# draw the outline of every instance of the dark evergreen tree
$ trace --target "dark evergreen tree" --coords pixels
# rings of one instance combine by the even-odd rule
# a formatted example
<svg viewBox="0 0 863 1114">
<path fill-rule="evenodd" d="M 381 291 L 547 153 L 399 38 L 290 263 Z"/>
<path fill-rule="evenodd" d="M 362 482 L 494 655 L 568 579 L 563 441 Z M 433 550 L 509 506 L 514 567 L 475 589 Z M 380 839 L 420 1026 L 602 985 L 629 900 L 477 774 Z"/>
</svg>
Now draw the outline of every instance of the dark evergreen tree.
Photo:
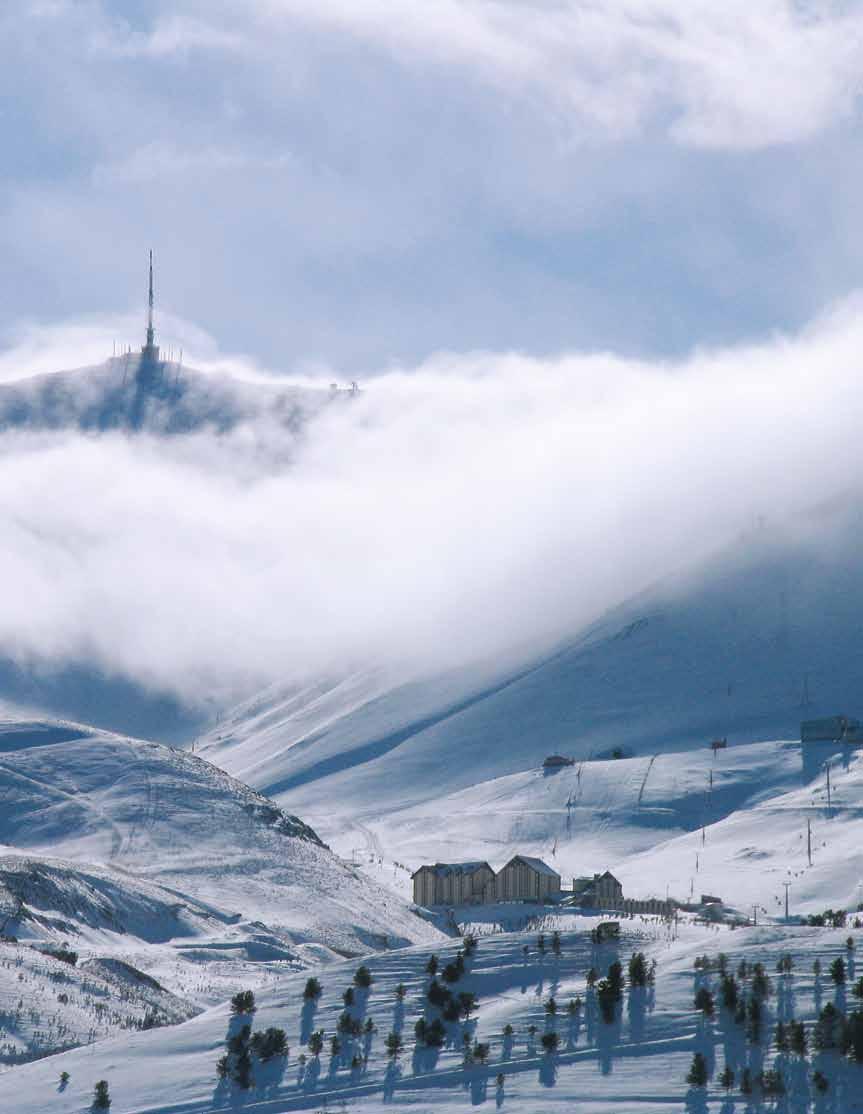
<svg viewBox="0 0 863 1114">
<path fill-rule="evenodd" d="M 770 981 L 761 963 L 756 963 L 753 968 L 752 977 L 752 994 L 759 998 L 763 999 L 768 997 L 771 990 Z"/>
<path fill-rule="evenodd" d="M 426 973 L 433 977 L 436 975 L 439 965 L 438 957 L 432 953 L 425 967 Z"/>
<path fill-rule="evenodd" d="M 561 953 L 561 939 L 559 931 L 555 930 L 552 935 L 552 950 L 555 956 L 559 956 Z"/>
<path fill-rule="evenodd" d="M 762 1009 L 760 998 L 754 997 L 749 1000 L 747 1009 L 748 1025 L 748 1034 L 749 1038 L 752 1043 L 759 1043 L 761 1038 Z"/>
<path fill-rule="evenodd" d="M 702 986 L 696 991 L 694 1004 L 696 1009 L 701 1011 L 705 1017 L 710 1018 L 714 1016 L 715 1008 L 713 995 L 707 986 Z"/>
<path fill-rule="evenodd" d="M 845 1052 L 858 1063 L 863 1063 L 863 1010 L 853 1011 L 848 1015 L 845 1030 Z"/>
<path fill-rule="evenodd" d="M 388 1035 L 385 1043 L 388 1057 L 392 1059 L 396 1058 L 401 1053 L 403 1045 L 401 1036 L 393 1030 Z"/>
<path fill-rule="evenodd" d="M 317 1030 L 311 1034 L 308 1043 L 309 1050 L 314 1057 L 318 1057 L 323 1050 L 324 1040 L 324 1034 L 323 1030 Z"/>
<path fill-rule="evenodd" d="M 821 1051 L 839 1048 L 841 1044 L 845 1022 L 844 1016 L 833 1004 L 828 1002 L 821 1011 L 813 1031 L 813 1044 L 816 1050 Z"/>
<path fill-rule="evenodd" d="M 708 1078 L 707 1064 L 704 1055 L 699 1052 L 695 1052 L 693 1056 L 692 1062 L 685 1081 L 694 1087 L 702 1087 L 706 1085 Z"/>
<path fill-rule="evenodd" d="M 448 989 L 442 986 L 433 978 L 427 990 L 427 998 L 430 1004 L 438 1008 L 443 1009 L 451 998 L 452 994 Z"/>
<path fill-rule="evenodd" d="M 792 1020 L 789 1024 L 789 1042 L 791 1051 L 800 1057 L 805 1057 L 807 1053 L 807 1038 L 805 1026 L 802 1021 L 796 1021 Z"/>
<path fill-rule="evenodd" d="M 468 1020 L 473 1012 L 477 1010 L 477 999 L 475 994 L 471 992 L 460 992 L 457 998 L 458 1008 L 460 1016 Z"/>
<path fill-rule="evenodd" d="M 648 979 L 648 967 L 646 958 L 643 952 L 636 952 L 631 956 L 628 966 L 628 972 L 630 985 L 634 987 L 643 987 L 647 985 Z"/>
<path fill-rule="evenodd" d="M 488 1058 L 490 1050 L 490 1047 L 488 1043 L 484 1043 L 476 1042 L 473 1047 L 472 1052 L 472 1059 L 482 1065 L 484 1065 Z"/>
<path fill-rule="evenodd" d="M 733 1089 L 735 1081 L 735 1072 L 727 1063 L 719 1078 L 719 1083 L 724 1088 L 727 1093 Z"/>
<path fill-rule="evenodd" d="M 735 1011 L 738 1003 L 738 983 L 733 975 L 726 974 L 721 977 L 720 986 L 720 993 L 723 1006 L 730 1011 Z"/>
<path fill-rule="evenodd" d="M 559 1039 L 557 1032 L 550 1031 L 543 1034 L 540 1042 L 544 1050 L 548 1054 L 552 1054 L 558 1049 Z"/>
<path fill-rule="evenodd" d="M 95 1084 L 93 1101 L 92 1105 L 94 1109 L 101 1110 L 106 1110 L 110 1108 L 112 1101 L 109 1094 L 109 1083 L 105 1080 L 100 1080 Z"/>
<path fill-rule="evenodd" d="M 239 992 L 232 997 L 231 1002 L 231 1010 L 234 1015 L 248 1014 L 256 1011 L 254 991 L 247 990 Z"/>
<path fill-rule="evenodd" d="M 265 1030 L 255 1032 L 251 1039 L 251 1048 L 263 1062 L 279 1057 L 287 1055 L 287 1041 L 285 1032 L 282 1028 L 270 1027 Z"/>
<path fill-rule="evenodd" d="M 446 1037 L 446 1031 L 440 1019 L 434 1019 L 427 1027 L 425 1033 L 425 1042 L 429 1048 L 439 1048 L 443 1047 Z"/>
<path fill-rule="evenodd" d="M 365 989 L 369 988 L 373 981 L 371 973 L 366 966 L 361 965 L 354 974 L 354 982 L 357 987 Z"/>
<path fill-rule="evenodd" d="M 322 988 L 318 979 L 314 977 L 310 977 L 306 982 L 303 996 L 306 1001 L 316 1000 L 321 996 Z"/>
<path fill-rule="evenodd" d="M 845 983 L 846 979 L 846 967 L 844 961 L 841 957 L 836 957 L 830 965 L 829 971 L 832 981 L 837 985 L 841 985 Z"/>
<path fill-rule="evenodd" d="M 616 1008 L 619 996 L 612 985 L 608 980 L 604 979 L 597 984 L 597 999 L 602 1017 L 605 1023 L 610 1024 L 615 1020 Z"/>
</svg>

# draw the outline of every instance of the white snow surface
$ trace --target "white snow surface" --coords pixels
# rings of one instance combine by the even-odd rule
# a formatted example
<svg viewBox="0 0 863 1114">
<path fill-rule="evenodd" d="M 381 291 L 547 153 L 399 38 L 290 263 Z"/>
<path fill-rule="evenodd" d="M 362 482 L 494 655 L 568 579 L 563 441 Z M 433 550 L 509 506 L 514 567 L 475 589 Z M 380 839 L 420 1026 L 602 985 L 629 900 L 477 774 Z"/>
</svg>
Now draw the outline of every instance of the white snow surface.
<svg viewBox="0 0 863 1114">
<path fill-rule="evenodd" d="M 401 898 L 383 889 L 332 853 L 306 825 L 200 758 L 154 743 L 93 731 L 76 724 L 3 722 L 0 727 L 0 933 L 21 942 L 16 952 L 43 999 L 50 976 L 44 959 L 28 957 L 28 946 L 69 944 L 81 961 L 118 960 L 154 977 L 180 1004 L 160 1011 L 162 1022 L 223 1000 L 244 985 L 262 985 L 287 971 L 377 949 L 444 939 L 439 930 Z M 107 1025 L 87 1025 L 61 1002 L 50 1039 L 20 1017 L 0 1019 L 0 1046 L 7 1038 L 8 1060 L 73 1042 L 92 1029 L 89 1039 L 111 1030 Z M 0 965 L 0 1004 L 18 998 L 18 959 Z M 141 1010 L 120 1010 L 140 1020 L 146 1003 L 139 993 Z M 59 967 L 79 979 L 81 968 Z"/>
<path fill-rule="evenodd" d="M 754 1073 L 778 1063 L 789 1087 L 790 1110 L 848 1112 L 863 1109 L 863 1070 L 831 1053 L 814 1054 L 810 1064 L 788 1054 L 777 1057 L 770 1043 L 776 1020 L 795 1016 L 810 1023 L 827 1000 L 845 1003 L 845 991 L 811 972 L 816 956 L 824 967 L 845 951 L 846 931 L 770 926 L 735 930 L 683 922 L 676 932 L 649 918 L 624 922 L 620 943 L 595 946 L 589 940 L 590 919 L 564 913 L 545 924 L 562 928 L 562 955 L 538 954 L 536 933 L 483 936 L 459 988 L 478 995 L 478 1015 L 470 1022 L 449 1025 L 447 1046 L 438 1053 L 415 1047 L 413 1022 L 425 1012 L 427 948 L 412 948 L 368 960 L 374 981 L 368 994 L 358 994 L 350 1013 L 363 1020 L 371 1016 L 377 1031 L 369 1038 L 348 1039 L 337 1056 L 328 1048 L 356 963 L 344 962 L 326 970 L 322 998 L 315 1008 L 303 1007 L 303 974 L 288 977 L 258 998 L 255 1016 L 232 1020 L 227 1004 L 216 1007 L 175 1028 L 120 1036 L 0 1075 L 0 1108 L 22 1114 L 78 1114 L 87 1108 L 96 1080 L 108 1080 L 115 1114 L 206 1114 L 225 1109 L 274 1114 L 295 1110 L 464 1110 L 472 1105 L 535 1114 L 576 1109 L 594 1114 L 666 1114 L 728 1111 L 717 1077 L 725 1064 Z M 694 971 L 697 955 L 727 953 L 733 971 L 741 958 L 764 963 L 773 981 L 760 1044 L 746 1045 L 741 1030 L 723 1010 L 709 1023 L 693 1008 L 694 991 L 704 983 L 717 990 L 717 976 Z M 215 1064 L 225 1050 L 225 1042 L 246 1020 L 257 1030 L 273 1025 L 285 1028 L 291 1050 L 287 1059 L 253 1066 L 254 1087 L 248 1092 L 218 1078 Z M 586 988 L 585 974 L 592 965 L 602 973 L 617 956 L 625 963 L 635 949 L 658 962 L 655 988 L 626 990 L 615 1022 L 608 1026 L 599 1020 L 595 994 Z M 695 1050 L 705 1053 L 712 1079 L 705 1090 L 689 1089 L 684 1081 Z M 461 1054 L 463 1032 L 491 1046 L 488 1065 L 463 1066 Z M 406 1048 L 395 1064 L 389 1064 L 382 1045 L 388 1032 L 400 1031 Z M 811 1081 L 812 1068 L 822 1069 L 832 1082 L 828 1103 L 817 1100 Z M 318 1060 L 306 1051 L 307 1036 L 317 1028 L 325 1033 L 325 1050 Z M 560 1047 L 553 1057 L 543 1053 L 538 1040 L 549 1028 L 558 1032 Z M 775 974 L 776 961 L 787 952 L 794 958 L 794 974 L 784 978 Z M 577 995 L 585 1001 L 581 1015 L 571 1020 L 562 1007 Z M 369 1055 L 365 1067 L 350 1068 L 353 1052 Z M 561 1009 L 550 1018 L 543 1006 L 552 995 Z M 408 991 L 400 1007 L 394 992 L 400 982 Z M 441 961 L 451 960 L 455 944 L 439 950 Z M 57 1082 L 63 1069 L 71 1076 L 65 1089 Z"/>
</svg>

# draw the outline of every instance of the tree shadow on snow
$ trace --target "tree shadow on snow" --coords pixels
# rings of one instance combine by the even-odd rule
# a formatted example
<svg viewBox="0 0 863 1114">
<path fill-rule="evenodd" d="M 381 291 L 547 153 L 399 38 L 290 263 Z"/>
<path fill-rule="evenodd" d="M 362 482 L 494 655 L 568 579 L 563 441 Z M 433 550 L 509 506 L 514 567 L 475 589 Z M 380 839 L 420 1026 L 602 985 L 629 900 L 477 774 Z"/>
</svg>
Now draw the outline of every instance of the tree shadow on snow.
<svg viewBox="0 0 863 1114">
<path fill-rule="evenodd" d="M 394 1032 L 401 1035 L 404 1026 L 405 1012 L 404 1002 L 398 999 L 394 1010 L 393 1023 L 392 1027 Z"/>
<path fill-rule="evenodd" d="M 488 1081 L 488 1076 L 486 1072 L 474 1070 L 471 1074 L 469 1084 L 471 1104 L 475 1106 L 485 1103 L 487 1099 Z"/>
<path fill-rule="evenodd" d="M 646 1028 L 647 1000 L 646 988 L 641 987 L 629 987 L 627 1006 L 630 1038 L 633 1042 L 638 1043 L 644 1039 Z"/>
<path fill-rule="evenodd" d="M 608 1075 L 612 1073 L 614 1052 L 620 1041 L 621 1023 L 619 1006 L 616 1011 L 614 1021 L 610 1024 L 603 1022 L 598 1023 L 596 1043 L 599 1059 L 600 1069 L 603 1075 Z"/>
<path fill-rule="evenodd" d="M 552 1054 L 545 1054 L 541 1059 L 538 1076 L 539 1082 L 545 1087 L 550 1088 L 556 1086 L 557 1076 L 557 1065 L 555 1056 Z"/>
<path fill-rule="evenodd" d="M 686 1114 L 708 1114 L 708 1107 L 706 1093 L 704 1088 L 691 1087 L 688 1091 L 685 1097 L 685 1108 Z"/>
<path fill-rule="evenodd" d="M 401 1076 L 401 1068 L 394 1059 L 391 1059 L 387 1067 L 383 1082 L 383 1098 L 384 1102 L 390 1102 L 393 1098 L 396 1086 Z"/>
<path fill-rule="evenodd" d="M 303 1046 L 307 1044 L 314 1029 L 314 1023 L 317 1006 L 317 1001 L 314 999 L 308 999 L 304 1001 L 301 1013 L 300 1024 L 300 1042 Z"/>
<path fill-rule="evenodd" d="M 307 1061 L 303 1079 L 303 1089 L 306 1091 L 315 1091 L 321 1072 L 321 1063 L 319 1057 L 313 1056 Z"/>
</svg>

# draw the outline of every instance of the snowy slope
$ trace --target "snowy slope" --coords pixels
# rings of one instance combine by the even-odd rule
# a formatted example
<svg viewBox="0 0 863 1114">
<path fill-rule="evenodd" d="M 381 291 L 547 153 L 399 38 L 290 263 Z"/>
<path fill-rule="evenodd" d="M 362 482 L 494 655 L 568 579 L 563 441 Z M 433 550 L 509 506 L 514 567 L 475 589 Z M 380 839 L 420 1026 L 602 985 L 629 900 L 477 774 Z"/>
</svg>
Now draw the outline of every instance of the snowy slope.
<svg viewBox="0 0 863 1114">
<path fill-rule="evenodd" d="M 704 893 L 717 894 L 749 916 L 755 903 L 762 917 L 784 913 L 784 883 L 789 881 L 791 912 L 808 913 L 835 906 L 854 910 L 863 899 L 863 756 L 839 745 L 802 746 L 798 741 L 743 743 L 713 755 L 706 747 L 654 757 L 585 762 L 547 776 L 536 770 L 493 780 L 426 804 L 356 823 L 333 841 L 344 853 L 359 845 L 363 870 L 397 892 L 411 894 L 410 872 L 422 862 L 485 858 L 497 870 L 515 853 L 538 855 L 554 866 L 568 886 L 572 878 L 609 869 L 622 881 L 625 896 L 642 898 L 671 896 L 683 902 Z M 827 806 L 825 760 L 831 763 L 831 802 Z M 807 822 L 812 831 L 812 865 L 807 860 Z M 493 921 L 501 912 L 490 908 L 484 913 Z"/>
<path fill-rule="evenodd" d="M 313 943 L 348 953 L 436 937 L 437 932 L 402 903 L 390 901 L 325 848 L 311 829 L 200 758 L 156 744 L 100 733 L 31 746 L 32 728 L 27 727 L 23 746 L 12 723 L 0 732 L 0 842 L 32 854 L 59 855 L 77 862 L 102 862 L 170 888 L 245 921 L 265 921 L 298 944 Z"/>
<path fill-rule="evenodd" d="M 184 434 L 202 430 L 224 433 L 245 422 L 267 418 L 285 434 L 299 432 L 304 422 L 333 399 L 340 402 L 351 397 L 345 391 L 333 396 L 328 390 L 273 383 L 243 381 L 224 374 L 206 374 L 165 361 L 156 380 L 138 380 L 138 355 L 111 359 L 100 365 L 52 373 L 0 384 L 0 431 L 79 429 L 94 433 L 112 430 L 141 430 L 161 434 Z"/>
<path fill-rule="evenodd" d="M 547 754 L 560 752 L 580 758 L 608 756 L 618 746 L 627 754 L 650 755 L 704 745 L 714 735 L 727 735 L 731 742 L 797 737 L 802 716 L 863 712 L 863 647 L 857 634 L 863 617 L 863 557 L 853 542 L 854 514 L 845 512 L 823 524 L 823 544 L 796 542 L 761 531 L 703 569 L 697 578 L 674 578 L 620 608 L 552 653 L 513 664 L 493 664 L 432 679 L 391 686 L 372 674 L 285 696 L 276 689 L 217 725 L 200 752 L 331 833 L 334 828 L 316 806 L 323 799 L 339 799 L 358 821 L 434 800 L 472 785 L 539 766 Z"/>
<path fill-rule="evenodd" d="M 147 1015 L 156 1024 L 169 1024 L 225 999 L 244 986 L 262 987 L 289 972 L 344 955 L 445 938 L 432 924 L 416 915 L 405 902 L 343 864 L 305 824 L 202 760 L 164 746 L 93 731 L 76 724 L 7 721 L 0 724 L 0 852 L 0 951 L 0 1063 L 16 1063 L 141 1024 Z M 79 955 L 78 966 L 47 958 L 41 952 L 65 946 Z"/>
<path fill-rule="evenodd" d="M 80 1114 L 88 1105 L 96 1079 L 108 1080 L 116 1114 L 194 1114 L 237 1108 L 264 1114 L 342 1108 L 374 1112 L 386 1107 L 455 1111 L 482 1104 L 526 1114 L 575 1108 L 595 1114 L 671 1114 L 726 1110 L 717 1076 L 727 1062 L 738 1075 L 745 1065 L 754 1073 L 777 1062 L 770 1041 L 777 1017 L 812 1020 L 825 1001 L 846 999 L 825 978 L 813 978 L 812 963 L 817 956 L 824 967 L 844 952 L 845 931 L 769 928 L 734 930 L 683 923 L 675 934 L 653 920 L 625 922 L 620 945 L 592 946 L 584 917 L 561 915 L 562 956 L 537 955 L 537 934 L 484 936 L 459 988 L 474 991 L 480 1002 L 474 1021 L 449 1025 L 447 1045 L 439 1053 L 414 1047 L 413 1023 L 425 1010 L 427 949 L 411 949 L 370 960 L 374 983 L 353 1008 L 354 1016 L 373 1019 L 377 1031 L 331 1056 L 328 1046 L 356 963 L 333 965 L 323 977 L 324 993 L 316 1009 L 302 1007 L 303 976 L 290 977 L 258 998 L 258 1012 L 249 1020 L 256 1031 L 275 1024 L 287 1030 L 289 1058 L 253 1067 L 254 1088 L 248 1093 L 218 1079 L 215 1068 L 227 1036 L 236 1032 L 245 1019 L 231 1019 L 227 1006 L 212 1009 L 175 1029 L 126 1035 L 0 1075 L 0 1107 L 21 1114 Z M 741 958 L 763 962 L 772 974 L 780 954 L 791 952 L 796 970 L 784 980 L 773 973 L 761 1044 L 749 1044 L 725 1012 L 706 1023 L 692 1007 L 696 987 L 717 981 L 693 970 L 697 955 L 727 952 L 733 969 Z M 863 1070 L 829 1054 L 813 1054 L 809 1062 L 787 1055 L 778 1059 L 796 1110 L 854 1111 L 863 1108 Z M 626 991 L 615 1022 L 607 1026 L 599 1019 L 595 994 L 586 988 L 585 973 L 591 965 L 603 971 L 617 955 L 625 962 L 637 948 L 658 961 L 655 988 Z M 690 1091 L 684 1079 L 696 1049 L 706 1055 L 712 1078 L 705 1091 Z M 490 1045 L 489 1065 L 464 1067 L 461 1052 L 463 1032 Z M 580 1017 L 548 1016 L 543 1006 L 551 995 L 562 1005 L 578 994 L 586 1003 Z M 400 1031 L 406 1048 L 396 1064 L 388 1064 L 383 1045 L 389 1031 Z M 831 1079 L 829 1105 L 819 1104 L 810 1079 L 816 1066 Z M 317 1060 L 304 1047 L 312 1029 L 323 1029 L 327 1046 Z M 549 1029 L 557 1032 L 561 1049 L 553 1057 L 542 1053 L 538 1038 Z M 369 1056 L 364 1067 L 350 1068 L 353 1051 Z M 393 991 L 400 982 L 407 988 L 404 1004 L 399 1006 Z M 67 1088 L 57 1086 L 61 1069 L 71 1074 Z M 440 951 L 441 960 L 451 959 L 451 946 Z M 505 1077 L 500 1091 L 495 1082 L 499 1072 Z"/>
</svg>

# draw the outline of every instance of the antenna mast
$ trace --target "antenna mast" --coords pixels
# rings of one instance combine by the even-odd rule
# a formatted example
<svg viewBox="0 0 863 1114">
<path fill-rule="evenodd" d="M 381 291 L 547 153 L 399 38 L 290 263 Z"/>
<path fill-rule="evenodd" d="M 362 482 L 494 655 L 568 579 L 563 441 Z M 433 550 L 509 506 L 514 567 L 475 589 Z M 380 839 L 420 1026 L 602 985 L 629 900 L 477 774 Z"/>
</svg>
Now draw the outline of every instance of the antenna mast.
<svg viewBox="0 0 863 1114">
<path fill-rule="evenodd" d="M 154 333 L 153 318 L 154 300 L 153 277 L 153 255 L 152 248 L 149 252 L 149 285 L 148 308 L 148 320 L 146 342 L 148 348 L 152 349 L 154 345 Z"/>
</svg>

